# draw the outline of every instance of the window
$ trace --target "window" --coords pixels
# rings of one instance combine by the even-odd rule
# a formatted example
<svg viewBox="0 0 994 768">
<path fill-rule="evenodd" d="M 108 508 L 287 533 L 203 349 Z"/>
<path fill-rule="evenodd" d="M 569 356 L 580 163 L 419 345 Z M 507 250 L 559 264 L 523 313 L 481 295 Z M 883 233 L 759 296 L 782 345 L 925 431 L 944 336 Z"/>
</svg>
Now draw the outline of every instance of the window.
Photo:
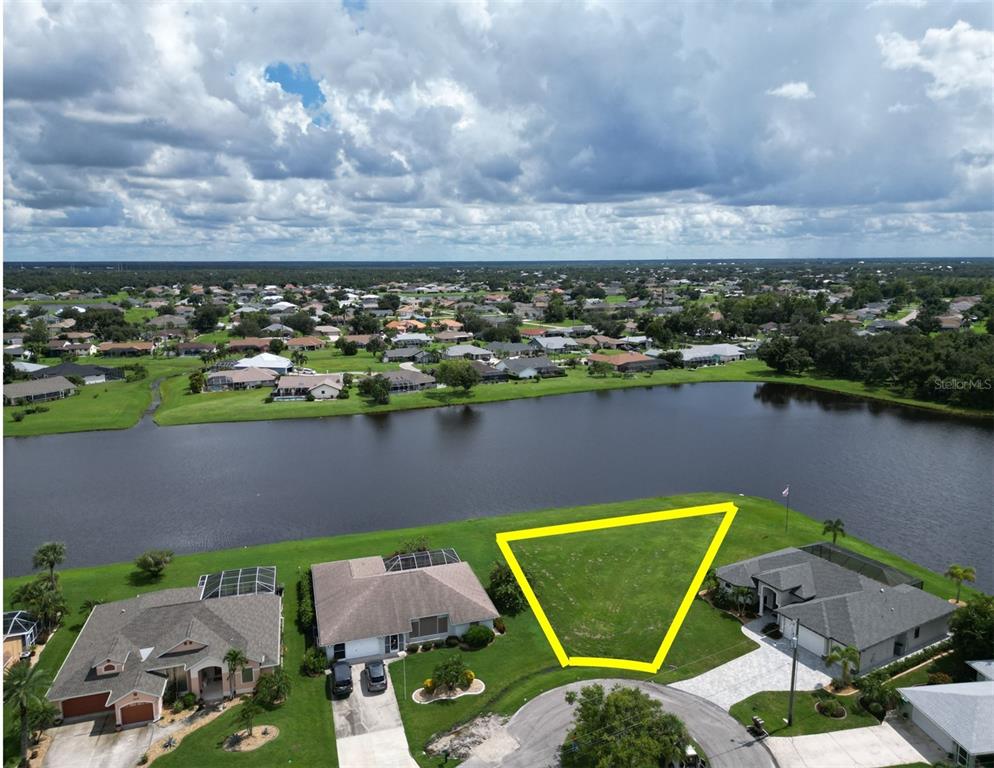
<svg viewBox="0 0 994 768">
<path fill-rule="evenodd" d="M 108 664 L 104 667 L 103 671 L 106 672 L 112 672 L 115 670 L 115 666 L 112 664 Z"/>
<path fill-rule="evenodd" d="M 920 627 L 915 627 L 914 632 L 914 638 L 919 638 L 920 634 Z"/>
<path fill-rule="evenodd" d="M 345 658 L 345 643 L 338 643 L 333 646 L 333 656 L 334 660 L 341 660 Z"/>
<path fill-rule="evenodd" d="M 252 683 L 254 680 L 254 669 L 250 667 L 243 667 L 241 670 L 241 679 L 242 683 Z"/>
<path fill-rule="evenodd" d="M 412 628 L 411 633 L 411 638 L 417 638 L 443 634 L 448 632 L 448 616 L 433 616 L 412 620 L 411 624 Z"/>
</svg>

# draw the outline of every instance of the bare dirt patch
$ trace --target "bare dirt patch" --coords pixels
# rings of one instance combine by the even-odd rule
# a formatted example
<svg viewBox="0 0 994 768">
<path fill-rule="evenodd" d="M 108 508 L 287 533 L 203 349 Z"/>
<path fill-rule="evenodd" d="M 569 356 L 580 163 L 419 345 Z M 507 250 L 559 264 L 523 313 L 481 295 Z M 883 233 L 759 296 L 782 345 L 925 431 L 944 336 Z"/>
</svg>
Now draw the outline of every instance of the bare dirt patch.
<svg viewBox="0 0 994 768">
<path fill-rule="evenodd" d="M 246 752 L 255 750 L 275 739 L 279 736 L 279 729 L 271 725 L 254 726 L 251 736 L 246 729 L 239 731 L 226 739 L 223 749 L 230 752 Z"/>
<path fill-rule="evenodd" d="M 427 754 L 435 756 L 445 754 L 454 759 L 463 760 L 469 757 L 471 752 L 480 744 L 503 731 L 503 727 L 507 719 L 495 714 L 486 714 L 478 717 L 433 740 L 426 747 Z"/>
</svg>

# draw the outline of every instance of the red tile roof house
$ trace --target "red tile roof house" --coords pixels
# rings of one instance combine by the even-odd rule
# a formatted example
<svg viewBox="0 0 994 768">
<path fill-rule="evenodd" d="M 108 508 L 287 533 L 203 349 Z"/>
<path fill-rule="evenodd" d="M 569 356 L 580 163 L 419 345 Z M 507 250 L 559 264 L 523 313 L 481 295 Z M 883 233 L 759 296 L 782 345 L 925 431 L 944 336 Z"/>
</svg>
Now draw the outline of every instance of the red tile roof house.
<svg viewBox="0 0 994 768">
<path fill-rule="evenodd" d="M 617 372 L 627 373 L 639 371 L 648 371 L 666 368 L 667 364 L 665 361 L 638 353 L 625 353 L 614 355 L 608 355 L 593 353 L 587 356 L 588 363 L 599 362 L 609 363 Z"/>
<path fill-rule="evenodd" d="M 311 566 L 319 645 L 330 659 L 356 661 L 385 658 L 404 650 L 408 644 L 443 639 L 450 635 L 462 636 L 473 623 L 492 627 L 498 612 L 468 563 L 462 562 L 452 549 L 382 557 L 374 556 L 317 564 Z"/>
<path fill-rule="evenodd" d="M 290 339 L 286 342 L 286 346 L 290 349 L 316 350 L 325 347 L 325 341 L 319 338 L 311 336 L 304 336 Z"/>
<path fill-rule="evenodd" d="M 255 568 L 202 577 L 200 586 L 157 591 L 125 600 L 98 605 L 92 610 L 46 696 L 60 707 L 63 719 L 92 718 L 112 713 L 118 728 L 160 719 L 164 695 L 170 683 L 179 694 L 189 691 L 205 701 L 214 701 L 233 694 L 251 693 L 259 679 L 281 663 L 282 599 L 275 589 L 275 568 Z M 241 650 L 250 662 L 230 676 L 223 656 L 231 649 Z M 229 574 L 234 574 L 242 594 L 231 594 Z M 247 585 L 253 592 L 245 594 L 247 572 L 259 572 L 256 581 Z"/>
<path fill-rule="evenodd" d="M 146 354 L 152 354 L 155 348 L 155 344 L 151 342 L 138 342 L 104 342 L 97 346 L 97 351 L 101 354 L 107 356 L 138 356 Z"/>
</svg>

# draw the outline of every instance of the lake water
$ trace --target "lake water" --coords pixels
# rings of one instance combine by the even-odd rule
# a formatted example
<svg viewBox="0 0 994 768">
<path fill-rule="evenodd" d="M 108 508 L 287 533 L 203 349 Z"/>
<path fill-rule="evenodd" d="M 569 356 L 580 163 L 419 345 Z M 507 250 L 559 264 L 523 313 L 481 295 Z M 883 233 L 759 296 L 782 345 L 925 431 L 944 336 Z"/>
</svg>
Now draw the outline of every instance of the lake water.
<svg viewBox="0 0 994 768">
<path fill-rule="evenodd" d="M 789 482 L 792 506 L 819 519 L 842 517 L 849 532 L 941 572 L 952 561 L 976 566 L 979 586 L 994 592 L 994 509 L 994 426 L 781 385 L 723 383 L 608 391 L 382 415 L 159 428 L 147 421 L 131 430 L 4 440 L 4 575 L 29 572 L 31 552 L 42 541 L 54 539 L 68 543 L 67 567 L 128 560 L 147 548 L 166 548 L 182 553 L 308 537 L 408 526 L 529 510 L 709 490 L 777 498 Z"/>
</svg>

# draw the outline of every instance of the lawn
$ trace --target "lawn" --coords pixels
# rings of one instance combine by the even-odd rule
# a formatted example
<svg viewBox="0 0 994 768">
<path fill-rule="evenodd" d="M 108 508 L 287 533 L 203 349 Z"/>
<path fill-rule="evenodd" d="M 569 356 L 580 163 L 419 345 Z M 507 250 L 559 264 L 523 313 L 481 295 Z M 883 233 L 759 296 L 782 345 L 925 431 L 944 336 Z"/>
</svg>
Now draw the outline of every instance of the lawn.
<svg viewBox="0 0 994 768">
<path fill-rule="evenodd" d="M 652 662 L 724 514 L 704 516 L 516 541 L 511 546 L 565 650 L 570 656 L 605 657 Z"/>
<path fill-rule="evenodd" d="M 730 710 L 731 715 L 744 725 L 751 724 L 753 715 L 764 720 L 768 733 L 777 737 L 798 736 L 879 725 L 879 721 L 860 707 L 855 696 L 845 697 L 834 697 L 843 703 L 847 710 L 847 716 L 841 720 L 822 715 L 815 708 L 818 698 L 810 691 L 797 691 L 795 695 L 793 723 L 789 728 L 784 721 L 787 715 L 789 691 L 768 691 L 755 694 L 733 705 Z"/>
<path fill-rule="evenodd" d="M 86 385 L 75 395 L 65 399 L 40 403 L 49 411 L 27 415 L 20 423 L 13 420 L 13 412 L 25 411 L 25 405 L 3 407 L 4 437 L 13 437 L 107 429 L 124 429 L 135 425 L 152 402 L 151 383 L 158 378 L 178 377 L 185 383 L 187 373 L 201 364 L 197 358 L 161 358 L 151 357 L 129 358 L 104 358 L 95 356 L 79 359 L 79 363 L 119 367 L 131 363 L 142 363 L 149 373 L 145 380 L 134 382 L 116 381 L 103 384 Z"/>
<path fill-rule="evenodd" d="M 412 536 L 425 535 L 434 547 L 454 546 L 485 583 L 490 566 L 499 556 L 495 536 L 500 531 L 733 500 L 741 508 L 716 559 L 718 565 L 771 550 L 821 539 L 821 524 L 795 512 L 789 532 L 783 530 L 783 506 L 765 499 L 708 493 L 533 512 L 397 530 L 280 543 L 176 557 L 154 589 L 193 585 L 201 574 L 222 569 L 264 564 L 277 566 L 278 580 L 284 584 L 285 665 L 294 677 L 294 690 L 284 708 L 259 720 L 281 727 L 280 738 L 254 755 L 234 756 L 216 747 L 232 729 L 229 715 L 205 727 L 169 757 L 164 765 L 273 765 L 290 761 L 299 766 L 333 765 L 335 750 L 330 708 L 324 697 L 322 680 L 297 676 L 305 641 L 294 625 L 297 575 L 312 563 L 392 552 Z M 488 648 L 465 657 L 488 687 L 484 695 L 421 706 L 400 695 L 400 705 L 412 753 L 418 756 L 430 736 L 487 710 L 509 714 L 542 691 L 570 681 L 605 675 L 605 669 L 561 669 L 530 612 L 507 620 L 508 633 Z M 661 672 L 651 678 L 665 683 L 695 675 L 750 650 L 755 646 L 740 633 L 738 622 L 696 600 Z M 86 599 L 114 600 L 132 596 L 145 587 L 129 562 L 97 567 L 61 571 L 61 580 L 70 609 L 65 627 L 57 632 L 39 660 L 42 668 L 55 673 L 84 622 L 77 609 Z M 955 594 L 955 585 L 940 576 L 854 538 L 845 539 L 846 546 L 922 577 L 927 589 L 945 598 Z M 436 649 L 391 666 L 392 681 L 402 695 L 405 664 L 409 692 L 450 651 Z M 627 558 L 613 558 L 609 564 L 619 581 L 630 578 Z M 4 580 L 4 598 L 27 577 Z M 9 720 L 5 720 L 5 746 L 16 747 Z M 561 552 L 562 562 L 569 562 L 569 550 Z M 689 563 L 697 554 L 681 552 Z M 610 676 L 625 676 L 620 670 L 609 670 Z M 590 595 L 598 603 L 603 596 Z"/>
</svg>

